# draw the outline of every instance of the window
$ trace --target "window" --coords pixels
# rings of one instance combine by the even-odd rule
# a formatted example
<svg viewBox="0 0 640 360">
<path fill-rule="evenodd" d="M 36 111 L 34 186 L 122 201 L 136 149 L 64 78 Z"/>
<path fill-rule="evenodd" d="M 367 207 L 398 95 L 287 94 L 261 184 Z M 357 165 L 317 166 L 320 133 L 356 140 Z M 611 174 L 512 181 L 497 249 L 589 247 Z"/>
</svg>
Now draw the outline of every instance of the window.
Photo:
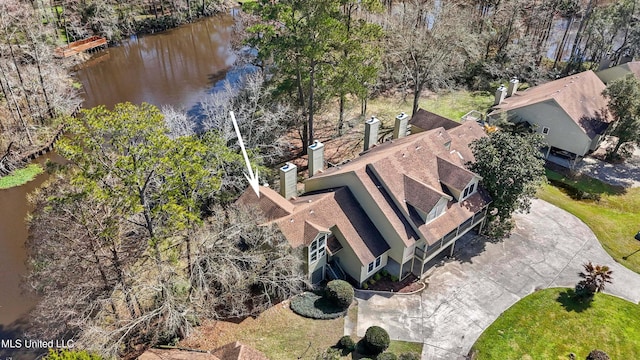
<svg viewBox="0 0 640 360">
<path fill-rule="evenodd" d="M 465 188 L 464 192 L 463 193 L 462 199 L 464 199 L 468 197 L 469 196 L 474 193 L 475 187 L 475 183 L 472 183 L 469 187 Z"/>
<path fill-rule="evenodd" d="M 380 267 L 381 263 L 381 260 L 382 256 L 378 256 L 373 262 L 369 263 L 367 269 L 367 273 L 371 273 L 372 272 L 376 269 Z"/>
<path fill-rule="evenodd" d="M 313 263 L 317 261 L 325 255 L 326 251 L 326 240 L 327 234 L 322 234 L 312 242 L 309 247 L 309 264 Z"/>
<path fill-rule="evenodd" d="M 547 127 L 543 127 L 542 132 L 545 135 L 549 134 L 550 129 Z"/>
<path fill-rule="evenodd" d="M 428 223 L 432 221 L 441 215 L 444 211 L 445 207 L 447 203 L 444 201 L 440 200 L 427 216 L 425 222 Z"/>
</svg>

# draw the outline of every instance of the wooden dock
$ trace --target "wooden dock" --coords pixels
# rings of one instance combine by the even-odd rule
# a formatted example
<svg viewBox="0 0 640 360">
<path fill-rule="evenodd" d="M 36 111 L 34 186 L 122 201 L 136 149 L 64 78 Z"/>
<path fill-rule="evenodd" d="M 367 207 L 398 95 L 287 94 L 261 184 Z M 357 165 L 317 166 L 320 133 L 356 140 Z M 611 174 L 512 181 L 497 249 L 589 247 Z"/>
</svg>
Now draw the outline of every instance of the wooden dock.
<svg viewBox="0 0 640 360">
<path fill-rule="evenodd" d="M 107 47 L 107 41 L 104 37 L 94 36 L 89 38 L 81 40 L 68 44 L 67 46 L 56 48 L 54 52 L 57 57 L 64 58 L 69 57 L 82 52 L 94 49 L 100 47 Z"/>
</svg>

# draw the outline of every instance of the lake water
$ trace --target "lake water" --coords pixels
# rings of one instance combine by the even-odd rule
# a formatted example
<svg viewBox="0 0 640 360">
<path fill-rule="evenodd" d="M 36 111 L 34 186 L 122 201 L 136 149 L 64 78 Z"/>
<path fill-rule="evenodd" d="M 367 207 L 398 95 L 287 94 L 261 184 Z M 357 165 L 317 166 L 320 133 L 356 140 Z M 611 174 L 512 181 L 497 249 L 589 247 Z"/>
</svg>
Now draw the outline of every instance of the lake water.
<svg viewBox="0 0 640 360">
<path fill-rule="evenodd" d="M 159 106 L 170 105 L 190 110 L 221 80 L 225 79 L 228 71 L 237 59 L 231 45 L 231 39 L 234 21 L 232 16 L 222 15 L 209 18 L 158 34 L 135 37 L 123 41 L 121 45 L 96 54 L 86 65 L 77 70 L 76 77 L 82 85 L 84 101 L 83 108 L 89 108 L 99 105 L 105 105 L 110 108 L 117 103 L 128 101 L 137 104 L 145 102 Z"/>
</svg>

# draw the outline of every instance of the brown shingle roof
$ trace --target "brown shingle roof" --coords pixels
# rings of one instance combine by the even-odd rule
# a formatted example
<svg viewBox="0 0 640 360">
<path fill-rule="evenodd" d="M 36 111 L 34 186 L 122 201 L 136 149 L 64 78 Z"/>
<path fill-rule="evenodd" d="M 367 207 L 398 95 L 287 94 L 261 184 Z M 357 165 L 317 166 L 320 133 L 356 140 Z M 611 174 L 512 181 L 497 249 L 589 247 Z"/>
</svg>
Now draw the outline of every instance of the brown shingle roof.
<svg viewBox="0 0 640 360">
<path fill-rule="evenodd" d="M 138 357 L 138 360 L 223 360 L 208 353 L 197 352 L 191 351 L 186 351 L 175 349 L 157 349 L 153 348 L 146 351 Z"/>
<path fill-rule="evenodd" d="M 443 128 L 447 130 L 451 129 L 460 125 L 460 123 L 441 116 L 423 109 L 419 109 L 412 117 L 409 122 L 409 124 L 417 127 L 423 130 L 423 131 L 427 131 L 438 128 Z"/>
<path fill-rule="evenodd" d="M 239 342 L 233 342 L 222 346 L 214 350 L 210 353 L 194 351 L 188 351 L 176 349 L 164 350 L 166 349 L 149 349 L 137 358 L 140 360 L 269 360 L 264 354 Z"/>
<path fill-rule="evenodd" d="M 316 193 L 303 195 L 292 201 L 295 207 L 293 214 L 276 222 L 283 233 L 293 247 L 306 246 L 315 238 L 308 235 L 305 230 L 309 230 L 309 223 L 313 223 L 320 229 L 330 229 L 333 233 L 333 227 L 337 228 L 362 263 L 368 264 L 390 248 L 349 190 L 346 186 Z"/>
<path fill-rule="evenodd" d="M 431 211 L 442 197 L 450 199 L 452 198 L 441 191 L 439 191 L 426 184 L 406 175 L 404 177 L 404 182 L 405 202 L 427 214 Z"/>
<path fill-rule="evenodd" d="M 445 213 L 429 224 L 424 224 L 410 216 L 411 210 L 405 201 L 420 186 L 431 188 L 436 191 L 432 195 L 445 192 L 439 179 L 443 177 L 458 187 L 465 187 L 475 174 L 467 170 L 464 166 L 468 161 L 473 161 L 473 155 L 468 145 L 472 141 L 486 135 L 481 126 L 475 122 L 464 122 L 448 131 L 440 128 L 382 144 L 344 165 L 330 169 L 308 181 L 321 182 L 323 177 L 352 173 L 365 188 L 407 246 L 413 244 L 415 232 L 408 221 L 413 221 L 428 242 L 435 242 L 440 238 L 434 238 L 443 231 L 448 232 L 450 226 L 455 227 L 473 215 L 473 211 L 456 202 L 450 202 Z M 434 199 L 426 192 L 428 198 L 422 206 L 426 208 Z M 489 202 L 489 198 L 479 197 L 484 207 Z M 446 166 L 439 167 L 438 159 L 445 162 Z M 415 203 L 420 202 L 420 198 L 412 198 Z M 406 182 L 407 176 L 414 181 Z"/>
<path fill-rule="evenodd" d="M 447 186 L 459 191 L 464 189 L 471 181 L 474 178 L 475 174 L 465 168 L 461 167 L 450 162 L 438 156 L 437 159 L 437 170 L 440 177 L 440 181 Z"/>
<path fill-rule="evenodd" d="M 367 202 L 367 206 L 376 206 L 387 219 L 393 229 L 407 246 L 412 246 L 419 237 L 424 237 L 429 244 L 438 241 L 440 233 L 447 232 L 470 217 L 491 200 L 476 193 L 461 203 L 450 201 L 446 212 L 428 225 L 411 218 L 411 210 L 407 202 L 428 212 L 442 196 L 448 197 L 440 181 L 443 176 L 462 176 L 461 180 L 451 178 L 450 182 L 464 182 L 465 187 L 474 175 L 464 167 L 465 162 L 474 160 L 468 143 L 485 135 L 481 125 L 467 121 L 448 131 L 440 128 L 384 143 L 368 151 L 361 156 L 341 166 L 331 168 L 307 180 L 307 184 L 315 184 L 314 188 L 324 189 L 317 192 L 306 194 L 290 201 L 294 208 L 290 214 L 275 220 L 282 232 L 293 247 L 306 246 L 314 239 L 318 232 L 328 229 L 335 233 L 340 233 L 359 258 L 362 264 L 367 264 L 390 248 L 348 187 L 329 189 L 321 187 L 326 178 L 341 174 L 354 181 L 350 186 L 361 186 L 374 202 Z M 254 197 L 244 197 L 249 203 L 259 201 Z M 446 170 L 437 164 L 444 160 Z M 419 230 L 422 236 L 415 232 L 414 226 Z"/>
<path fill-rule="evenodd" d="M 225 345 L 213 351 L 213 355 L 217 356 L 221 360 L 268 360 L 268 358 L 262 353 L 239 342 L 233 342 Z"/>
<path fill-rule="evenodd" d="M 308 246 L 316 237 L 319 232 L 334 232 L 336 228 L 341 234 L 363 264 L 368 264 L 390 248 L 349 190 L 346 186 L 338 188 L 304 195 L 286 202 L 293 208 L 290 214 L 271 220 L 276 223 L 292 247 Z M 253 192 L 249 187 L 238 201 L 246 205 L 261 205 L 263 196 L 258 200 L 255 194 L 246 194 Z M 260 187 L 261 194 L 273 193 L 278 196 L 280 195 L 265 187 Z"/>
<path fill-rule="evenodd" d="M 589 70 L 578 74 L 545 83 L 515 94 L 496 107 L 492 114 L 496 114 L 544 102 L 555 102 L 591 139 L 600 132 L 600 123 L 593 121 L 587 121 L 583 119 L 593 119 L 604 120 L 602 113 L 607 107 L 607 102 L 602 93 L 606 86 L 593 71 Z"/>
<path fill-rule="evenodd" d="M 460 202 L 449 202 L 448 207 L 443 215 L 439 217 L 427 224 L 419 224 L 419 231 L 424 235 L 426 242 L 430 245 L 436 242 L 472 216 L 490 202 L 490 197 L 484 191 L 480 190 L 459 203 Z"/>
<path fill-rule="evenodd" d="M 289 215 L 293 212 L 294 206 L 290 202 L 285 199 L 278 193 L 270 188 L 260 186 L 260 193 L 261 195 L 258 199 L 253 191 L 245 191 L 237 200 L 239 204 L 250 204 L 257 207 L 263 213 L 267 220 L 271 221 Z"/>
</svg>

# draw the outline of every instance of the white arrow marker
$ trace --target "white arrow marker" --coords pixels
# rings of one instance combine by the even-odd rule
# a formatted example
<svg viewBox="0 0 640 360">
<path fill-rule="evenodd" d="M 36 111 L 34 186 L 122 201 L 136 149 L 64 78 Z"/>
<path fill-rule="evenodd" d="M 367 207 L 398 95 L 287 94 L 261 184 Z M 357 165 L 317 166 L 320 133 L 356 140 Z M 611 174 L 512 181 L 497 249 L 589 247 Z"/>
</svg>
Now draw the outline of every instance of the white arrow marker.
<svg viewBox="0 0 640 360">
<path fill-rule="evenodd" d="M 248 169 L 249 174 L 244 174 L 252 188 L 258 197 L 260 197 L 259 187 L 258 172 L 254 173 L 252 169 L 246 149 L 233 111 L 229 111 L 230 116 L 238 139 L 239 144 L 241 148 L 246 165 Z"/>
</svg>

